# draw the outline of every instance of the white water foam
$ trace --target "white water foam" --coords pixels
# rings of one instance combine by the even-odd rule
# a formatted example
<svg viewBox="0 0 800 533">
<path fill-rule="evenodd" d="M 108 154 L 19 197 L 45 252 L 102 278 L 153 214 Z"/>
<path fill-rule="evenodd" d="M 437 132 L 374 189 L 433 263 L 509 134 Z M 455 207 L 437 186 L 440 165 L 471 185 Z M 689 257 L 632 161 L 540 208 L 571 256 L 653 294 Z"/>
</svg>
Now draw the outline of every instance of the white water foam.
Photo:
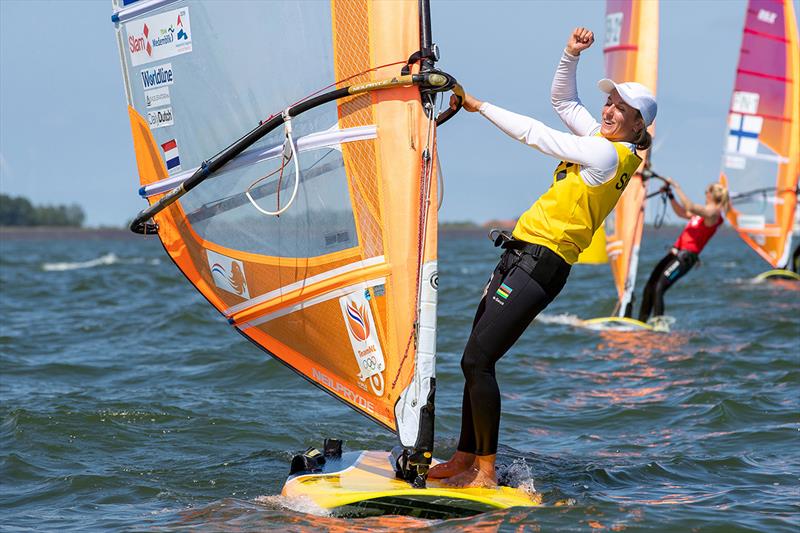
<svg viewBox="0 0 800 533">
<path fill-rule="evenodd" d="M 72 262 L 44 263 L 41 268 L 46 271 L 65 271 L 83 269 L 111 265 L 119 262 L 119 258 L 114 253 L 109 253 L 95 259 L 83 262 Z"/>
<path fill-rule="evenodd" d="M 147 259 L 143 258 L 136 258 L 124 260 L 120 258 L 113 253 L 109 253 L 97 258 L 82 262 L 70 262 L 44 263 L 41 268 L 45 271 L 67 271 L 92 268 L 117 264 L 141 264 L 158 265 L 162 261 L 158 258 Z"/>
<path fill-rule="evenodd" d="M 583 320 L 576 315 L 566 313 L 554 315 L 543 314 L 536 317 L 536 321 L 546 324 L 557 324 L 578 327 L 585 327 Z"/>
<path fill-rule="evenodd" d="M 265 495 L 254 498 L 255 502 L 275 508 L 276 507 L 285 508 L 294 511 L 306 514 L 323 517 L 328 516 L 332 516 L 332 511 L 321 507 L 315 503 L 309 498 L 305 496 L 293 497 L 288 497 L 280 495 Z"/>
<path fill-rule="evenodd" d="M 635 325 L 616 322 L 610 322 L 590 323 L 585 320 L 578 317 L 578 316 L 566 313 L 554 315 L 543 314 L 537 316 L 535 320 L 545 324 L 555 324 L 587 329 L 593 331 L 643 331 L 641 327 Z M 676 319 L 670 316 L 662 316 L 661 319 L 668 332 L 670 326 L 675 323 Z"/>
</svg>

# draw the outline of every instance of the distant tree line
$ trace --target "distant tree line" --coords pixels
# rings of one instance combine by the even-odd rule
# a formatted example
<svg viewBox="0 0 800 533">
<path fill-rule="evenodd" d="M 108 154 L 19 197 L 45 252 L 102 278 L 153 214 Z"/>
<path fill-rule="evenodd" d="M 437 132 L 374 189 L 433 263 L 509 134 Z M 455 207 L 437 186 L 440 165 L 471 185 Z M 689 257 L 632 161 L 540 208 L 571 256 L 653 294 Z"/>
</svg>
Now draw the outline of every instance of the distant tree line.
<svg viewBox="0 0 800 533">
<path fill-rule="evenodd" d="M 34 206 L 28 199 L 21 197 L 13 197 L 0 193 L 0 226 L 38 226 L 81 227 L 85 220 L 85 214 L 82 208 L 78 205 Z"/>
<path fill-rule="evenodd" d="M 453 221 L 439 222 L 438 227 L 443 230 L 452 229 L 476 229 L 481 227 L 474 222 L 466 220 L 468 221 Z"/>
</svg>

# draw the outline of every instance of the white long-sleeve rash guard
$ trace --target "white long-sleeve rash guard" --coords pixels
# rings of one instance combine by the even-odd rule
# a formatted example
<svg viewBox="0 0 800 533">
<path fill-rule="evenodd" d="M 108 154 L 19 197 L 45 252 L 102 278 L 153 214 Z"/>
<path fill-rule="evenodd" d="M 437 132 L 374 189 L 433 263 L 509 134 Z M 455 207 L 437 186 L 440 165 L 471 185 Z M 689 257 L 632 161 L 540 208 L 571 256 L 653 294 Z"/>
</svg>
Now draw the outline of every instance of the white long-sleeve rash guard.
<svg viewBox="0 0 800 533">
<path fill-rule="evenodd" d="M 551 89 L 551 101 L 554 108 L 564 123 L 574 134 L 567 133 L 552 129 L 535 119 L 514 113 L 486 102 L 481 105 L 479 112 L 509 136 L 534 148 L 545 154 L 581 165 L 580 175 L 588 186 L 600 186 L 615 176 L 619 159 L 612 142 L 595 134 L 600 130 L 600 125 L 583 105 L 578 97 L 577 91 L 576 74 L 579 57 L 571 55 L 564 51 L 554 77 Z M 625 143 L 633 150 L 633 145 Z"/>
</svg>

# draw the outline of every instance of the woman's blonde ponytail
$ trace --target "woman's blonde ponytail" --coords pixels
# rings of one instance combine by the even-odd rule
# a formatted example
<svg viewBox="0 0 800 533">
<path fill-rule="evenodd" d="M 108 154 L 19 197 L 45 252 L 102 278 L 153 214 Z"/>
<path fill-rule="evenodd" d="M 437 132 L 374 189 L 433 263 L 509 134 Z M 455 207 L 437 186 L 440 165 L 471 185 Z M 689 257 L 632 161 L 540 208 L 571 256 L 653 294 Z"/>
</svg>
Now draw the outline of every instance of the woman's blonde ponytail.
<svg viewBox="0 0 800 533">
<path fill-rule="evenodd" d="M 710 186 L 710 193 L 712 198 L 720 207 L 723 212 L 727 212 L 730 206 L 730 201 L 728 189 L 720 183 L 715 183 Z"/>
</svg>

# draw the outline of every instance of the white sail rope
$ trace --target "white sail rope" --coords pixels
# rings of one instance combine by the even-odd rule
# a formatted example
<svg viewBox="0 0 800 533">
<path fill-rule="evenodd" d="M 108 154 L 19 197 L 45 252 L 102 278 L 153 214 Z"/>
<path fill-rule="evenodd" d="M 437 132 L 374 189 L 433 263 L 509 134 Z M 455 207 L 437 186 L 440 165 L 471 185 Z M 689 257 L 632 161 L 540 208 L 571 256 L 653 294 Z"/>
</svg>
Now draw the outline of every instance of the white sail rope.
<svg viewBox="0 0 800 533">
<path fill-rule="evenodd" d="M 438 202 L 437 211 L 439 211 L 443 205 L 444 193 L 444 179 L 441 167 L 441 165 L 438 153 L 438 146 L 437 148 L 436 161 L 437 165 L 438 187 Z"/>
<path fill-rule="evenodd" d="M 286 205 L 276 211 L 271 211 L 264 209 L 257 204 L 251 193 L 253 187 L 269 176 L 265 176 L 254 182 L 248 187 L 245 193 L 251 204 L 260 212 L 266 215 L 274 216 L 278 216 L 289 209 L 296 197 L 299 188 L 300 176 L 299 156 L 297 150 L 292 134 L 292 119 L 287 110 L 282 113 L 284 119 L 285 137 L 282 167 L 290 160 L 294 160 L 295 172 L 295 181 L 291 197 Z M 280 193 L 280 182 L 275 192 Z"/>
</svg>

